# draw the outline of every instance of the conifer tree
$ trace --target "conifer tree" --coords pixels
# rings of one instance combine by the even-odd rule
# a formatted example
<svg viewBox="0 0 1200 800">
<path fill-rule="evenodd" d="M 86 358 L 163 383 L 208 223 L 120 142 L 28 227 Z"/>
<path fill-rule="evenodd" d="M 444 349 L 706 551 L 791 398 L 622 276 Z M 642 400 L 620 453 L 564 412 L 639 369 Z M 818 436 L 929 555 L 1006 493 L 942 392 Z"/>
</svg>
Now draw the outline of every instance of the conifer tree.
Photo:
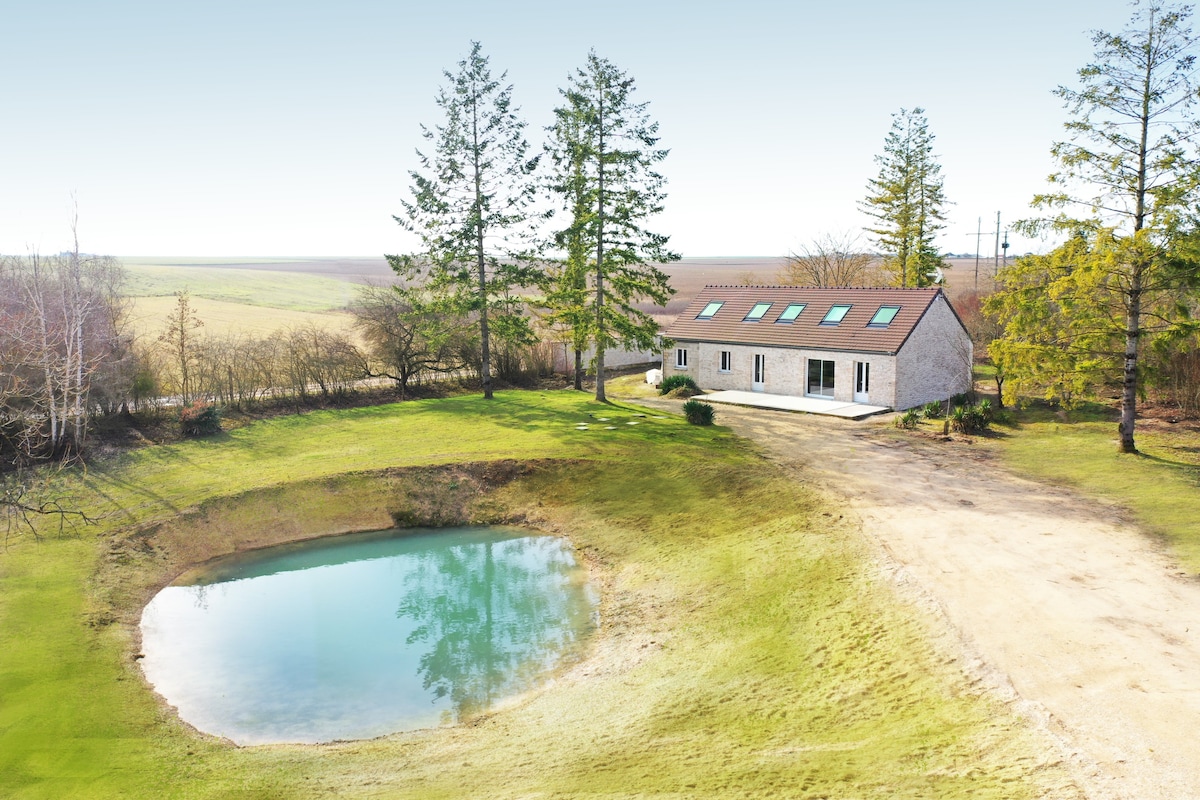
<svg viewBox="0 0 1200 800">
<path fill-rule="evenodd" d="M 1042 384 L 1050 397 L 1056 390 L 1039 376 L 1047 360 L 1068 365 L 1070 378 L 1081 388 L 1115 377 L 1122 383 L 1119 451 L 1136 452 L 1134 432 L 1139 386 L 1138 359 L 1149 338 L 1193 330 L 1188 307 L 1200 276 L 1196 208 L 1199 184 L 1196 141 L 1200 128 L 1192 110 L 1198 97 L 1194 75 L 1197 41 L 1188 24 L 1191 9 L 1153 1 L 1137 5 L 1127 29 L 1121 33 L 1093 32 L 1095 60 L 1078 71 L 1079 88 L 1059 87 L 1056 91 L 1072 117 L 1064 125 L 1071 137 L 1051 147 L 1061 169 L 1049 177 L 1053 191 L 1035 197 L 1033 205 L 1050 213 L 1019 225 L 1028 235 L 1047 231 L 1068 235 L 1068 240 L 1048 256 L 1022 259 L 999 275 L 1001 289 L 987 304 L 1005 326 L 1005 334 L 989 348 L 1020 382 Z M 1050 330 L 1042 322 L 1047 316 L 1055 322 Z"/>
<path fill-rule="evenodd" d="M 421 238 L 421 253 L 385 257 L 411 288 L 409 300 L 416 311 L 469 316 L 477 319 L 481 360 L 480 372 L 484 397 L 492 398 L 491 349 L 494 338 L 503 337 L 508 344 L 525 344 L 535 339 L 524 310 L 525 300 L 516 289 L 537 284 L 542 276 L 530 258 L 531 202 L 536 190 L 532 177 L 538 158 L 529 156 L 523 121 L 512 104 L 512 85 L 503 86 L 507 73 L 494 80 L 479 42 L 473 42 L 469 56 L 459 63 L 457 73 L 444 72 L 449 85 L 440 89 L 436 101 L 445 119 L 432 129 L 422 126 L 422 135 L 433 145 L 430 155 L 418 151 L 420 168 L 411 172 L 413 200 L 402 203 L 404 211 L 395 221 Z"/>
<path fill-rule="evenodd" d="M 880 168 L 879 174 L 868 182 L 868 196 L 859 206 L 876 221 L 875 227 L 866 228 L 886 256 L 886 267 L 895 274 L 896 282 L 902 287 L 931 285 L 940 271 L 948 266 L 934 245 L 935 236 L 944 226 L 944 207 L 947 203 L 944 196 L 941 167 L 933 153 L 932 140 L 923 108 L 903 109 L 893 115 L 892 126 L 885 140 L 883 153 L 875 159 Z"/>
<path fill-rule="evenodd" d="M 669 152 L 658 146 L 657 123 L 649 120 L 646 103 L 633 102 L 634 80 L 593 51 L 560 92 L 564 101 L 556 110 L 548 149 L 552 162 L 551 188 L 561 201 L 563 224 L 552 234 L 556 247 L 566 255 L 556 284 L 546 296 L 552 319 L 571 329 L 575 346 L 589 342 L 596 348 L 596 400 L 605 401 L 605 351 L 618 346 L 646 349 L 656 346 L 659 328 L 655 319 L 635 304 L 647 300 L 663 305 L 673 293 L 666 274 L 654 264 L 677 260 L 680 256 L 667 249 L 668 237 L 648 230 L 645 223 L 663 209 L 665 178 L 655 170 Z"/>
</svg>

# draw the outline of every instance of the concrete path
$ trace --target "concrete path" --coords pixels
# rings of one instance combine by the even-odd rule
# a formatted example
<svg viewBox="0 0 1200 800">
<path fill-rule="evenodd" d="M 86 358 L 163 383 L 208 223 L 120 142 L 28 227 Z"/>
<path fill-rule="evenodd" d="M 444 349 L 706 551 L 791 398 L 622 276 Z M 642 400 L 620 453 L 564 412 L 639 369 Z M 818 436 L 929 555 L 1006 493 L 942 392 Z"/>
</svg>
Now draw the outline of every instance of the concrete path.
<svg viewBox="0 0 1200 800">
<path fill-rule="evenodd" d="M 805 397 L 788 396 L 746 391 L 729 390 L 714 392 L 699 397 L 710 402 L 758 408 L 832 416 L 856 420 L 888 411 L 887 407 Z"/>
</svg>

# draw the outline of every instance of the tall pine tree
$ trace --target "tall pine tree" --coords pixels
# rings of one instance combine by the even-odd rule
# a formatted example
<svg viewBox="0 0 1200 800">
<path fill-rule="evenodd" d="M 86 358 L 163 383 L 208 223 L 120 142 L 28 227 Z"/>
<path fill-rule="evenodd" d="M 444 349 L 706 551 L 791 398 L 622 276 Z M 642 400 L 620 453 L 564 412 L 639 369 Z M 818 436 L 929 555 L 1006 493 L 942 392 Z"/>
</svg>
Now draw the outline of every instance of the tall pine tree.
<svg viewBox="0 0 1200 800">
<path fill-rule="evenodd" d="M 1005 333 L 989 350 L 1018 380 L 1045 386 L 1048 397 L 1057 395 L 1039 375 L 1051 349 L 1080 387 L 1114 378 L 1121 383 L 1120 452 L 1136 452 L 1135 429 L 1141 352 L 1152 337 L 1195 330 L 1188 306 L 1200 280 L 1196 209 L 1200 196 L 1197 146 L 1200 123 L 1195 117 L 1197 40 L 1188 25 L 1189 9 L 1152 1 L 1138 4 L 1127 29 L 1121 33 L 1093 32 L 1094 61 L 1078 71 L 1079 88 L 1059 87 L 1056 92 L 1072 116 L 1065 126 L 1071 137 L 1051 147 L 1061 168 L 1050 177 L 1052 192 L 1035 197 L 1033 205 L 1050 213 L 1019 225 L 1028 234 L 1053 231 L 1070 238 L 1048 256 L 1022 259 L 999 275 L 1001 288 L 987 306 L 1005 324 Z M 1057 322 L 1049 332 L 1041 322 L 1045 312 L 1031 313 L 1030 308 L 1052 307 Z"/>
<path fill-rule="evenodd" d="M 933 153 L 932 140 L 923 108 L 903 109 L 893 115 L 892 126 L 885 140 L 883 153 L 875 157 L 880 169 L 878 176 L 868 182 L 868 196 L 859 205 L 877 224 L 867 229 L 887 257 L 886 267 L 893 272 L 900 287 L 928 286 L 935 282 L 937 273 L 947 266 L 934 244 L 935 236 L 944 226 L 944 207 L 947 203 L 944 196 L 941 167 Z"/>
<path fill-rule="evenodd" d="M 411 172 L 413 200 L 402 203 L 405 214 L 394 217 L 398 223 L 421 238 L 422 250 L 418 254 L 385 256 L 394 270 L 404 278 L 415 310 L 474 317 L 478 323 L 481 360 L 480 369 L 484 398 L 492 398 L 491 352 L 494 339 L 503 338 L 508 344 L 523 344 L 534 339 L 518 288 L 537 284 L 542 276 L 529 257 L 530 205 L 536 190 L 532 177 L 538 158 L 530 156 L 522 122 L 511 102 L 512 86 L 503 86 L 507 73 L 494 80 L 479 42 L 473 42 L 469 56 L 459 63 L 457 73 L 444 72 L 449 85 L 440 89 L 436 102 L 445 119 L 431 130 L 422 125 L 422 134 L 432 145 L 432 154 L 417 153 L 421 167 Z"/>
<path fill-rule="evenodd" d="M 570 328 L 576 349 L 588 342 L 595 346 L 596 400 L 605 401 L 605 352 L 616 347 L 647 349 L 656 346 L 659 328 L 654 318 L 635 305 L 647 299 L 662 306 L 673 293 L 666 274 L 654 264 L 677 260 L 679 255 L 667 250 L 668 236 L 649 231 L 645 226 L 650 218 L 663 210 L 665 179 L 655 168 L 669 153 L 658 146 L 657 123 L 649 120 L 646 103 L 633 102 L 634 80 L 593 51 L 560 92 L 564 101 L 556 110 L 548 148 L 553 164 L 552 191 L 560 197 L 563 223 L 553 234 L 556 247 L 567 255 L 556 284 L 546 296 L 551 319 Z"/>
</svg>

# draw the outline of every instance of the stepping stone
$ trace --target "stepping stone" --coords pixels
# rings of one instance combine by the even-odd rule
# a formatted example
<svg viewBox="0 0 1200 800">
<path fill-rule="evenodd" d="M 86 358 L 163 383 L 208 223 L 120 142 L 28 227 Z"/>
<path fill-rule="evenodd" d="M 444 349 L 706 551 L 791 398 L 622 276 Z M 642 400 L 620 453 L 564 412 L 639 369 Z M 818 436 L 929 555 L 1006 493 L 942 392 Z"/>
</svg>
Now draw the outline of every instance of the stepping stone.
<svg viewBox="0 0 1200 800">
<path fill-rule="evenodd" d="M 605 430 L 615 430 L 618 428 L 615 426 L 605 426 Z"/>
</svg>

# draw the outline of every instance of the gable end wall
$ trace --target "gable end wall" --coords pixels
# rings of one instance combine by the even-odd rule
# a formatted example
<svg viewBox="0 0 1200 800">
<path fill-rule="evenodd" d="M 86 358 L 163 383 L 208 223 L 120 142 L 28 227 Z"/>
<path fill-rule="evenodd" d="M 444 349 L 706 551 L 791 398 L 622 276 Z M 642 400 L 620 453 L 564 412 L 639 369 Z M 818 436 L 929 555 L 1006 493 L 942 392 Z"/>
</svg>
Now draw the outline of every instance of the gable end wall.
<svg viewBox="0 0 1200 800">
<path fill-rule="evenodd" d="M 969 337 L 944 297 L 940 295 L 930 306 L 897 355 L 896 410 L 903 410 L 934 401 L 944 400 L 956 394 L 967 392 L 972 386 L 973 347 Z"/>
</svg>

